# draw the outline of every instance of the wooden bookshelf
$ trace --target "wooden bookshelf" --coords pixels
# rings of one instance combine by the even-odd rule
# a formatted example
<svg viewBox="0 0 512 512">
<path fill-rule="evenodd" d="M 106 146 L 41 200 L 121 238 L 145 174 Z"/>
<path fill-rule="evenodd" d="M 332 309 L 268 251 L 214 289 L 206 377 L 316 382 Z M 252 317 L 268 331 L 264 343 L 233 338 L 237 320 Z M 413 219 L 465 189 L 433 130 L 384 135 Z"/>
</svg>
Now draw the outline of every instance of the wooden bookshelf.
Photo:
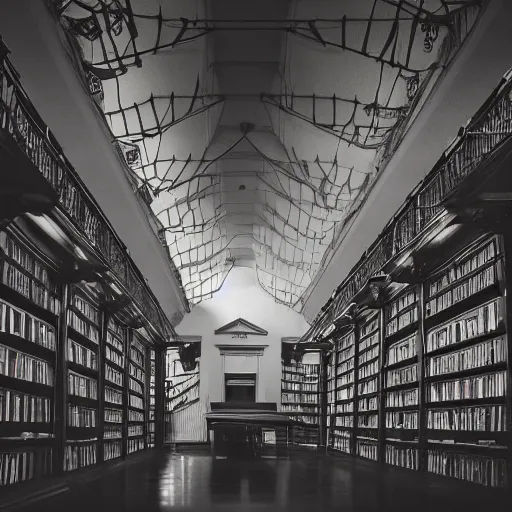
<svg viewBox="0 0 512 512">
<path fill-rule="evenodd" d="M 379 311 L 371 311 L 357 322 L 358 337 L 357 364 L 356 412 L 357 422 L 355 429 L 356 444 L 355 449 L 356 454 L 364 458 L 377 461 L 379 457 L 379 440 L 380 408 L 379 398 L 380 388 L 379 376 L 380 370 L 380 343 L 381 331 Z"/>
<path fill-rule="evenodd" d="M 418 286 L 406 286 L 396 292 L 384 309 L 385 325 L 383 368 L 384 439 L 384 455 L 386 464 L 417 470 L 419 466 L 419 412 L 420 408 L 419 393 L 419 366 L 418 352 L 422 350 L 419 341 L 419 322 L 421 310 Z"/>
<path fill-rule="evenodd" d="M 332 395 L 334 399 L 334 406 L 331 410 L 330 433 L 330 444 L 331 448 L 347 453 L 353 453 L 355 446 L 355 437 L 354 433 L 356 404 L 355 397 L 355 392 L 357 384 L 356 364 L 357 352 L 355 329 L 351 329 L 335 339 L 335 346 L 332 361 Z"/>
<path fill-rule="evenodd" d="M 293 441 L 299 444 L 318 445 L 319 441 L 320 397 L 320 360 L 316 363 L 302 363 L 292 362 L 288 365 L 282 364 L 281 405 L 281 411 L 294 419 L 303 423 L 305 427 L 296 430 Z"/>
<path fill-rule="evenodd" d="M 367 311 L 356 318 L 354 328 L 336 338 L 334 351 L 327 369 L 328 424 L 331 449 L 393 466 L 429 472 L 495 488 L 506 487 L 508 480 L 507 459 L 509 451 L 510 377 L 509 338 L 506 327 L 505 271 L 501 236 L 479 236 L 446 260 L 419 284 L 390 284 L 387 301 L 381 310 Z"/>
<path fill-rule="evenodd" d="M 156 436 L 156 425 L 157 421 L 156 414 L 156 397 L 157 393 L 156 388 L 156 351 L 150 348 L 149 353 L 149 402 L 147 428 L 147 441 L 148 447 L 152 448 L 155 446 Z"/>
<path fill-rule="evenodd" d="M 8 59 L 0 41 L 0 137 L 3 149 L 0 153 L 0 184 L 3 194 L 0 203 L 0 425 L 0 508 L 5 495 L 11 504 L 33 492 L 41 496 L 52 486 L 52 476 L 72 480 L 77 473 L 147 447 L 149 375 L 146 356 L 148 350 L 164 345 L 165 339 L 175 335 L 173 328 L 117 235 L 63 153 L 53 135 L 40 118 L 21 85 L 19 77 Z M 164 412 L 156 410 L 161 419 Z"/>
</svg>

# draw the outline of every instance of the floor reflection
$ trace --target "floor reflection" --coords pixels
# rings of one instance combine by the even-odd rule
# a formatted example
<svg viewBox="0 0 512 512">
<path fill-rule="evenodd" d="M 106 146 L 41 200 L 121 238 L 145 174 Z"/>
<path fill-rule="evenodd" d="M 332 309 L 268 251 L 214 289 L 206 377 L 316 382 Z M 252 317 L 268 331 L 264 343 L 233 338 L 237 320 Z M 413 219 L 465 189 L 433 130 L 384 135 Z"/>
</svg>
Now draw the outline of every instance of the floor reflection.
<svg viewBox="0 0 512 512">
<path fill-rule="evenodd" d="M 387 512 L 415 511 L 447 512 L 453 510 L 475 511 L 488 510 L 510 510 L 510 501 L 500 504 L 491 502 L 488 495 L 475 494 L 464 487 L 445 479 L 440 480 L 410 472 L 398 472 L 349 458 L 338 460 L 311 453 L 296 454 L 290 459 L 234 460 L 213 460 L 207 455 L 189 455 L 157 451 L 142 460 L 108 472 L 104 477 L 90 483 L 81 485 L 64 495 L 33 505 L 25 510 L 35 512 L 51 511 L 56 512 L 92 512 L 103 510 L 110 512 L 149 512 L 202 511 L 211 510 L 244 512 L 253 510 L 307 512 L 316 510 L 344 512 L 358 511 Z"/>
</svg>

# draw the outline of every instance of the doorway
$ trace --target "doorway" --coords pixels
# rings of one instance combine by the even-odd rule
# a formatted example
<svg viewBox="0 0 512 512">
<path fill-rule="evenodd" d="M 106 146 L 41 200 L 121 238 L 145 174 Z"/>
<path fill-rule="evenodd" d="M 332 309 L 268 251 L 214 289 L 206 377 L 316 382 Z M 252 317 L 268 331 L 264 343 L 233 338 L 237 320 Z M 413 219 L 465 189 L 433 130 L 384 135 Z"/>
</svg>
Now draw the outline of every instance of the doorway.
<svg viewBox="0 0 512 512">
<path fill-rule="evenodd" d="M 256 373 L 245 373 L 241 374 L 231 373 L 225 373 L 225 402 L 233 402 L 254 403 L 256 400 Z"/>
</svg>

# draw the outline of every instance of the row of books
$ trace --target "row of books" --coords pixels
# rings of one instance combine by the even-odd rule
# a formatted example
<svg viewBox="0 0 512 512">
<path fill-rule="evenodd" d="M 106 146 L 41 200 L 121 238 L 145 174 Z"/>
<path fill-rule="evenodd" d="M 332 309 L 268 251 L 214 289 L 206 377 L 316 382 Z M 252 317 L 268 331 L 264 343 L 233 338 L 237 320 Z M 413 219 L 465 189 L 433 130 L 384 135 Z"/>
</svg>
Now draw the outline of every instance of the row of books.
<svg viewBox="0 0 512 512">
<path fill-rule="evenodd" d="M 347 361 L 340 363 L 336 368 L 336 375 L 338 376 L 349 371 L 354 369 L 355 363 L 355 358 L 352 358 Z"/>
<path fill-rule="evenodd" d="M 386 428 L 393 429 L 419 429 L 419 417 L 418 412 L 412 411 L 414 412 L 387 412 L 385 418 L 386 424 Z"/>
<path fill-rule="evenodd" d="M 301 405 L 291 405 L 283 404 L 281 408 L 281 411 L 286 413 L 287 412 L 298 412 L 310 414 L 318 414 L 319 410 L 319 406 Z"/>
<path fill-rule="evenodd" d="M 139 411 L 129 410 L 128 413 L 128 421 L 131 422 L 140 422 L 144 421 L 144 413 Z"/>
<path fill-rule="evenodd" d="M 30 395 L 12 390 L 4 389 L 0 389 L 0 422 L 49 423 L 51 419 L 52 404 L 49 398 Z"/>
<path fill-rule="evenodd" d="M 337 352 L 339 352 L 352 346 L 355 344 L 355 333 L 356 332 L 352 331 L 351 332 L 337 339 L 336 344 L 336 348 Z"/>
<path fill-rule="evenodd" d="M 379 373 L 379 362 L 380 361 L 376 360 L 371 363 L 366 365 L 366 366 L 359 367 L 358 375 L 359 379 L 363 379 Z"/>
<path fill-rule="evenodd" d="M 352 413 L 354 410 L 354 402 L 347 402 L 345 403 L 337 404 L 334 411 L 333 412 L 337 414 L 341 414 Z"/>
<path fill-rule="evenodd" d="M 68 391 L 70 395 L 74 395 L 80 397 L 92 399 L 96 400 L 98 398 L 97 391 L 97 381 L 88 377 L 83 376 L 75 372 L 69 371 L 69 387 Z"/>
<path fill-rule="evenodd" d="M 362 340 L 370 335 L 375 333 L 379 328 L 379 315 L 374 315 L 371 319 L 367 319 L 365 323 L 360 327 L 360 339 Z"/>
<path fill-rule="evenodd" d="M 145 448 L 144 443 L 144 438 L 134 438 L 128 439 L 127 448 L 128 453 L 131 453 L 142 450 Z"/>
<path fill-rule="evenodd" d="M 378 391 L 378 377 L 373 378 L 373 379 L 362 382 L 358 384 L 358 395 L 364 395 L 368 394 L 377 393 Z"/>
<path fill-rule="evenodd" d="M 493 240 L 471 256 L 457 264 L 453 265 L 439 277 L 427 283 L 426 290 L 429 297 L 441 291 L 455 282 L 462 279 L 471 272 L 473 272 L 482 267 L 496 257 L 497 253 L 494 240 Z"/>
<path fill-rule="evenodd" d="M 106 346 L 105 349 L 105 353 L 106 359 L 121 367 L 124 367 L 124 356 L 120 354 L 120 353 L 116 351 L 111 349 L 110 347 Z"/>
<path fill-rule="evenodd" d="M 138 436 L 142 436 L 143 434 L 143 426 L 141 425 L 129 425 L 128 428 L 128 436 L 131 437 Z"/>
<path fill-rule="evenodd" d="M 393 365 L 412 358 L 417 355 L 417 335 L 416 333 L 390 346 L 387 350 L 386 366 Z"/>
<path fill-rule="evenodd" d="M 124 345 L 122 341 L 115 336 L 112 332 L 108 331 L 107 330 L 106 341 L 108 345 L 110 345 L 119 351 L 119 352 L 124 353 Z"/>
<path fill-rule="evenodd" d="M 375 441 L 364 440 L 358 439 L 356 443 L 356 454 L 361 457 L 369 459 L 376 461 L 378 458 L 378 445 Z"/>
<path fill-rule="evenodd" d="M 79 317 L 74 311 L 68 310 L 67 317 L 68 325 L 75 330 L 95 344 L 99 344 L 100 337 L 98 328 L 95 326 Z"/>
<path fill-rule="evenodd" d="M 106 439 L 121 439 L 122 437 L 122 428 L 121 426 L 117 426 L 105 425 L 103 433 L 103 438 Z"/>
<path fill-rule="evenodd" d="M 340 401 L 345 400 L 349 400 L 354 398 L 355 391 L 354 386 L 350 386 L 337 390 L 336 393 L 336 400 Z"/>
<path fill-rule="evenodd" d="M 337 353 L 337 364 L 339 364 L 352 358 L 355 356 L 355 345 L 352 345 L 351 347 L 345 348 Z"/>
<path fill-rule="evenodd" d="M 396 316 L 399 313 L 416 302 L 417 300 L 417 294 L 415 288 L 401 294 L 397 299 L 393 300 L 391 304 L 387 308 L 387 318 L 389 319 Z"/>
<path fill-rule="evenodd" d="M 354 416 L 350 415 L 350 416 L 346 415 L 344 416 L 336 416 L 334 422 L 334 426 L 339 427 L 353 427 L 354 423 Z"/>
<path fill-rule="evenodd" d="M 431 317 L 439 313 L 492 285 L 497 282 L 497 271 L 495 266 L 491 266 L 474 276 L 469 278 L 457 286 L 443 294 L 425 303 L 426 318 Z"/>
<path fill-rule="evenodd" d="M 97 326 L 100 324 L 100 314 L 99 309 L 94 306 L 86 300 L 77 294 L 74 294 L 73 299 L 73 307 L 89 320 Z"/>
<path fill-rule="evenodd" d="M 429 330 L 427 334 L 426 351 L 428 353 L 443 347 L 453 345 L 466 340 L 489 334 L 497 330 L 501 319 L 501 302 L 499 298 L 486 304 L 471 310 L 433 329 Z"/>
<path fill-rule="evenodd" d="M 68 360 L 94 370 L 98 370 L 98 359 L 97 354 L 93 351 L 68 338 Z"/>
<path fill-rule="evenodd" d="M 354 372 L 350 372 L 342 375 L 337 378 L 337 387 L 345 386 L 354 382 L 355 378 Z"/>
<path fill-rule="evenodd" d="M 61 301 L 59 297 L 51 292 L 36 280 L 6 261 L 2 262 L 3 268 L 1 274 L 2 283 L 33 302 L 36 305 L 49 311 L 55 315 L 59 315 L 61 310 Z"/>
<path fill-rule="evenodd" d="M 105 408 L 104 413 L 104 421 L 110 423 L 122 423 L 123 419 L 123 415 L 121 410 L 117 409 L 111 409 Z"/>
<path fill-rule="evenodd" d="M 456 478 L 474 483 L 492 487 L 505 487 L 507 482 L 507 465 L 506 460 L 502 459 L 447 451 L 435 450 L 428 450 L 427 461 L 427 471 L 437 474 Z"/>
<path fill-rule="evenodd" d="M 461 400 L 480 399 L 505 396 L 507 380 L 507 374 L 504 370 L 499 372 L 477 376 L 431 383 L 426 386 L 426 392 L 427 402 L 438 402 L 452 400 Z"/>
<path fill-rule="evenodd" d="M 380 340 L 380 333 L 377 331 L 370 336 L 364 339 L 359 342 L 359 351 L 361 352 L 373 346 L 378 344 Z"/>
<path fill-rule="evenodd" d="M 291 403 L 302 403 L 315 404 L 319 402 L 318 394 L 310 393 L 303 394 L 301 393 L 295 393 L 283 392 L 281 398 L 282 404 Z"/>
<path fill-rule="evenodd" d="M 378 414 L 360 414 L 358 417 L 358 425 L 359 427 L 376 429 L 377 427 L 378 429 Z"/>
<path fill-rule="evenodd" d="M 318 376 L 320 372 L 320 368 L 318 364 L 304 363 L 296 363 L 289 365 L 283 365 L 283 372 L 287 372 L 298 373 L 304 375 L 314 375 Z"/>
<path fill-rule="evenodd" d="M 415 307 L 400 314 L 387 323 L 386 330 L 386 336 L 391 336 L 395 334 L 401 330 L 418 321 L 418 309 L 417 304 Z"/>
<path fill-rule="evenodd" d="M 392 370 L 388 370 L 385 375 L 385 386 L 388 388 L 395 386 L 407 384 L 412 383 L 418 381 L 418 368 L 416 364 L 413 365 Z"/>
<path fill-rule="evenodd" d="M 105 368 L 105 377 L 106 381 L 110 382 L 122 387 L 124 381 L 124 377 L 123 373 L 117 370 L 110 366 L 106 365 Z"/>
<path fill-rule="evenodd" d="M 507 354 L 507 341 L 506 336 L 486 341 L 476 345 L 447 354 L 427 359 L 427 370 L 426 372 L 428 377 L 463 371 L 506 362 Z"/>
<path fill-rule="evenodd" d="M 142 385 L 138 382 L 131 378 L 129 380 L 129 388 L 130 390 L 138 393 L 143 394 L 143 389 Z"/>
<path fill-rule="evenodd" d="M 318 381 L 318 375 L 316 374 L 304 374 L 296 372 L 283 372 L 282 375 L 282 380 L 293 382 Z"/>
<path fill-rule="evenodd" d="M 56 344 L 56 332 L 54 327 L 34 316 L 4 301 L 0 300 L 0 331 L 18 336 L 45 348 L 54 351 Z"/>
<path fill-rule="evenodd" d="M 131 363 L 130 362 L 129 369 L 129 375 L 137 379 L 142 382 L 144 382 L 145 373 L 142 370 Z"/>
<path fill-rule="evenodd" d="M 106 461 L 121 457 L 122 453 L 122 441 L 110 441 L 104 443 L 104 460 Z"/>
<path fill-rule="evenodd" d="M 282 390 L 291 391 L 300 391 L 301 389 L 301 383 L 297 382 L 298 383 L 294 383 L 282 381 Z"/>
<path fill-rule="evenodd" d="M 378 398 L 376 397 L 365 397 L 358 400 L 358 410 L 361 411 L 370 411 L 377 410 L 378 408 Z"/>
<path fill-rule="evenodd" d="M 419 453 L 417 448 L 413 447 L 404 447 L 391 444 L 386 444 L 385 451 L 385 460 L 387 464 L 393 465 L 409 469 L 418 470 L 419 466 Z"/>
<path fill-rule="evenodd" d="M 65 446 L 64 455 L 64 471 L 70 471 L 96 464 L 97 462 L 97 450 L 98 446 L 96 441 L 91 443 L 83 444 L 69 444 Z"/>
<path fill-rule="evenodd" d="M 378 357 L 380 352 L 378 346 L 359 354 L 359 357 L 358 357 L 360 365 L 372 360 Z"/>
<path fill-rule="evenodd" d="M 445 409 L 430 409 L 427 413 L 427 428 L 430 429 L 456 431 L 473 431 L 502 432 L 507 430 L 506 415 L 506 408 L 502 405 L 485 405 L 483 406 L 477 406 L 461 407 Z"/>
<path fill-rule="evenodd" d="M 109 387 L 105 387 L 105 401 L 111 404 L 122 405 L 123 402 L 122 393 L 121 391 Z"/>
<path fill-rule="evenodd" d="M 345 432 L 335 431 L 331 433 L 332 437 L 332 447 L 337 450 L 347 453 L 351 453 L 351 441 L 350 432 Z"/>
<path fill-rule="evenodd" d="M 76 405 L 68 404 L 68 426 L 71 427 L 83 427 L 81 428 L 96 427 L 97 425 L 97 410 Z"/>
<path fill-rule="evenodd" d="M 129 404 L 130 406 L 135 408 L 142 409 L 144 408 L 144 404 L 143 399 L 137 396 L 130 394 L 129 397 Z"/>
<path fill-rule="evenodd" d="M 54 369 L 48 362 L 12 349 L 6 346 L 0 345 L 0 374 L 5 376 L 41 384 L 53 386 L 54 378 Z"/>
<path fill-rule="evenodd" d="M 391 408 L 395 408 L 415 406 L 419 404 L 419 389 L 412 389 L 410 390 L 389 391 L 385 393 L 385 407 Z"/>
<path fill-rule="evenodd" d="M 57 288 L 54 283 L 50 280 L 47 268 L 44 263 L 34 256 L 32 252 L 26 249 L 11 235 L 3 230 L 0 234 L 0 248 L 4 251 L 7 256 L 13 260 L 27 271 L 50 290 L 54 293 L 57 293 Z"/>
<path fill-rule="evenodd" d="M 14 452 L 0 452 L 0 486 L 12 485 L 19 482 L 26 481 L 45 476 L 50 475 L 52 471 L 52 449 L 48 447 L 47 448 L 31 449 L 25 449 Z"/>
<path fill-rule="evenodd" d="M 144 357 L 141 353 L 141 352 L 131 347 L 130 352 L 130 359 L 138 364 L 143 367 L 144 365 Z"/>
</svg>

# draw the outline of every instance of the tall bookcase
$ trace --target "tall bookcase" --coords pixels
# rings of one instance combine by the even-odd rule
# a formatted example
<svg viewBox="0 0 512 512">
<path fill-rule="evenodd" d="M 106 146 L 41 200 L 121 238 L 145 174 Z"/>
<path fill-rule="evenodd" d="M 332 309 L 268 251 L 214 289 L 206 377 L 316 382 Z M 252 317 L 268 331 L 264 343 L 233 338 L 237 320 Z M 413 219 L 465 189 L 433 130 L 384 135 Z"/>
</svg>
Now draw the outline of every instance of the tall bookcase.
<svg viewBox="0 0 512 512">
<path fill-rule="evenodd" d="M 330 446 L 334 449 L 347 453 L 351 453 L 355 445 L 354 432 L 354 422 L 356 375 L 355 365 L 356 357 L 356 331 L 352 328 L 335 339 L 335 350 L 331 362 L 331 383 L 327 385 L 333 390 L 331 394 L 334 399 L 334 407 L 331 408 L 330 432 Z"/>
<path fill-rule="evenodd" d="M 0 39 L 0 190 L 0 408 L 0 508 L 5 498 L 11 504 L 31 494 L 43 495 L 53 475 L 69 481 L 79 472 L 146 447 L 149 383 L 146 353 L 175 334 L 171 325 L 125 247 L 63 153 L 54 136 L 38 115 L 7 56 L 9 52 Z M 163 382 L 161 353 L 157 351 L 155 386 L 161 397 Z M 139 347 L 136 330 L 146 333 Z M 156 411 L 161 419 L 163 411 Z"/>
<path fill-rule="evenodd" d="M 283 362 L 282 366 L 281 411 L 303 424 L 305 428 L 297 429 L 293 440 L 299 444 L 312 445 L 319 445 L 320 393 L 320 362 L 318 353 L 305 355 L 306 362 L 299 363 L 293 362 L 287 365 Z"/>
<path fill-rule="evenodd" d="M 420 320 L 420 303 L 419 288 L 415 286 L 399 286 L 384 309 L 385 327 L 383 369 L 383 385 L 385 444 L 385 463 L 417 470 L 419 466 L 419 412 L 420 406 L 419 395 L 419 362 L 418 355 L 421 351 Z"/>
<path fill-rule="evenodd" d="M 507 419 L 508 373 L 507 352 L 510 347 L 506 333 L 505 317 L 503 251 L 499 237 L 487 237 L 477 241 L 448 262 L 443 268 L 424 283 L 424 308 L 425 340 L 424 344 L 427 471 L 494 487 L 505 487 L 507 475 Z"/>
<path fill-rule="evenodd" d="M 379 457 L 379 419 L 381 412 L 379 401 L 380 384 L 379 380 L 380 364 L 380 316 L 378 312 L 371 312 L 370 314 L 362 318 L 356 328 L 358 333 L 357 362 L 357 406 L 356 411 L 357 425 L 354 425 L 356 432 L 356 454 L 362 457 L 377 461 Z"/>
<path fill-rule="evenodd" d="M 8 231 L 0 231 L 0 418 L 2 434 L 0 441 L 0 483 L 4 486 L 51 475 L 56 455 L 54 417 L 59 317 L 62 307 L 62 289 L 55 281 L 55 266 L 18 230 L 12 229 Z"/>
<path fill-rule="evenodd" d="M 450 257 L 418 284 L 390 284 L 387 301 L 380 308 L 357 316 L 353 327 L 337 335 L 331 360 L 327 369 L 330 448 L 385 464 L 447 476 L 495 488 L 507 487 L 508 477 L 507 464 L 510 422 L 509 356 L 510 344 L 506 328 L 506 312 L 504 250 L 501 236 L 488 235 L 479 237 Z"/>
<path fill-rule="evenodd" d="M 124 395 L 124 386 L 121 388 L 106 375 L 115 375 L 118 373 L 125 375 L 126 362 L 127 330 L 115 317 L 109 316 L 107 323 L 105 342 L 105 379 L 103 396 L 104 404 L 103 454 L 103 461 L 116 459 L 120 457 L 124 454 L 123 443 L 123 438 L 127 436 L 123 432 L 126 422 L 126 413 L 125 409 L 126 401 Z M 116 374 L 110 374 L 110 368 L 116 371 Z"/>
<path fill-rule="evenodd" d="M 146 433 L 147 409 L 147 359 L 145 339 L 133 330 L 128 357 L 128 377 L 129 381 L 128 390 L 128 447 L 127 452 L 130 453 L 145 449 L 146 445 L 146 441 L 145 437 Z"/>
<path fill-rule="evenodd" d="M 75 285 L 70 287 L 69 299 L 66 310 L 67 329 L 64 348 L 67 352 L 67 389 L 68 393 L 67 410 L 66 442 L 64 448 L 64 471 L 70 471 L 96 464 L 99 460 L 98 456 L 99 446 L 98 426 L 100 407 L 99 395 L 100 373 L 100 348 L 102 336 L 102 315 L 99 309 L 99 299 L 95 295 L 93 289 L 85 285 L 81 286 Z"/>
<path fill-rule="evenodd" d="M 148 419 L 147 426 L 148 424 L 147 441 L 148 447 L 155 447 L 156 431 L 156 356 L 156 351 L 153 349 L 149 349 L 149 361 L 150 365 L 149 376 L 149 402 Z"/>
</svg>

